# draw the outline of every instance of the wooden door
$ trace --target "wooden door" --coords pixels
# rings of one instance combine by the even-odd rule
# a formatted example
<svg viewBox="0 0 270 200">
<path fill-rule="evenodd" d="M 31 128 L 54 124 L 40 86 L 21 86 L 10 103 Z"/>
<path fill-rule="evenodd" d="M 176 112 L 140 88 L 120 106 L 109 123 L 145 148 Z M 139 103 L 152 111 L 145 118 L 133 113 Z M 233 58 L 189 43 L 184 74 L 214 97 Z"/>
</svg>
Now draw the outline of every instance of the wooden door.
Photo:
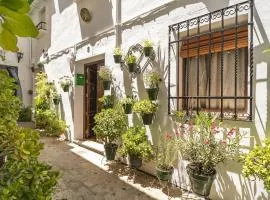
<svg viewBox="0 0 270 200">
<path fill-rule="evenodd" d="M 102 87 L 102 83 L 99 78 L 98 75 L 98 71 L 100 67 L 100 66 L 104 65 L 104 61 L 100 61 L 100 62 L 93 63 L 85 65 L 84 71 L 85 75 L 85 79 L 84 98 L 84 135 L 85 139 L 95 139 L 95 136 L 93 130 L 92 130 L 95 124 L 94 118 L 95 114 L 99 112 L 100 111 L 100 107 L 98 101 L 99 98 L 103 96 L 104 92 Z"/>
</svg>

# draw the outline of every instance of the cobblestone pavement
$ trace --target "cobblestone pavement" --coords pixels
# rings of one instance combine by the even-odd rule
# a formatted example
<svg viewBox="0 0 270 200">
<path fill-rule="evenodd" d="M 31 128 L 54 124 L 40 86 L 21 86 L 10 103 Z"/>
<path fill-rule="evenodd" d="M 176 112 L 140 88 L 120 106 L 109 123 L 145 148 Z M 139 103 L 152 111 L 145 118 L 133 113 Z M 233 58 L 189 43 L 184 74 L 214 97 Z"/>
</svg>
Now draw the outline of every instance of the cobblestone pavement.
<svg viewBox="0 0 270 200">
<path fill-rule="evenodd" d="M 59 182 L 55 196 L 54 200 L 152 200 L 152 198 L 143 193 L 124 182 L 119 179 L 115 174 L 108 173 L 87 161 L 71 152 L 70 150 L 72 147 L 68 146 L 67 143 L 58 141 L 54 138 L 42 138 L 42 142 L 45 142 L 45 147 L 41 154 L 40 159 L 48 163 L 61 172 L 61 178 Z"/>
</svg>

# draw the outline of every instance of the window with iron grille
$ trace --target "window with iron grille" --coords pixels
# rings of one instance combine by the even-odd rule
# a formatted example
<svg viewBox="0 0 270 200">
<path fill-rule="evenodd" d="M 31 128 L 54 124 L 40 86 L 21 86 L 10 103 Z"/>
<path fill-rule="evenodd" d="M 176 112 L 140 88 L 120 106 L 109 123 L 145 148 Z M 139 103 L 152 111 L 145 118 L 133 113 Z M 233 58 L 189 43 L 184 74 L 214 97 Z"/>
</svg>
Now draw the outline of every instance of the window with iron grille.
<svg viewBox="0 0 270 200">
<path fill-rule="evenodd" d="M 247 120 L 252 120 L 253 90 L 252 84 L 253 78 L 253 1 L 246 1 L 241 3 L 218 10 L 201 16 L 178 23 L 169 26 L 169 52 L 168 85 L 168 94 L 169 98 L 168 105 L 168 111 L 171 115 L 175 110 L 186 111 L 191 114 L 201 111 L 213 112 L 219 114 L 221 119 Z"/>
</svg>

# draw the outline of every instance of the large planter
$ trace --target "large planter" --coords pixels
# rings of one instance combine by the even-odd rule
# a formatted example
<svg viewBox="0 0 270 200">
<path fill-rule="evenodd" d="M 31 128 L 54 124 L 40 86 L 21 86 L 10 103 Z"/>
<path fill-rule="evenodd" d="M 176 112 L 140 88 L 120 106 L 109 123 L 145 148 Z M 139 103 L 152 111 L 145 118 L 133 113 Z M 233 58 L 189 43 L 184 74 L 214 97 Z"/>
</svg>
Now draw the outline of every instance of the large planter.
<svg viewBox="0 0 270 200">
<path fill-rule="evenodd" d="M 142 166 L 142 159 L 140 158 L 136 155 L 129 154 L 128 157 L 128 165 L 132 168 L 138 169 L 139 168 Z"/>
<path fill-rule="evenodd" d="M 69 92 L 69 85 L 65 85 L 62 87 L 64 92 Z"/>
<path fill-rule="evenodd" d="M 124 110 L 125 114 L 131 114 L 132 112 L 132 104 L 124 104 L 122 105 Z"/>
<path fill-rule="evenodd" d="M 143 120 L 143 124 L 145 125 L 149 125 L 152 124 L 154 114 L 152 113 L 144 113 L 146 114 L 142 114 L 141 116 Z"/>
<path fill-rule="evenodd" d="M 153 47 L 145 47 L 143 48 L 144 52 L 144 55 L 147 57 L 151 56 L 153 49 Z"/>
<path fill-rule="evenodd" d="M 159 180 L 168 181 L 171 179 L 173 171 L 173 168 L 172 168 L 169 170 L 159 169 L 161 168 L 156 167 L 156 174 Z"/>
<path fill-rule="evenodd" d="M 110 90 L 111 82 L 112 81 L 109 81 L 103 80 L 103 86 L 104 90 Z"/>
<path fill-rule="evenodd" d="M 192 169 L 191 165 L 187 165 L 187 173 L 188 173 L 191 185 L 192 191 L 197 194 L 205 197 L 209 196 L 213 182 L 215 179 L 216 175 L 216 171 L 212 174 L 214 175 L 205 176 L 207 175 L 201 175 L 197 174 L 195 170 L 193 169 Z"/>
<path fill-rule="evenodd" d="M 114 62 L 118 64 L 122 62 L 121 61 L 122 55 L 113 55 L 114 59 Z"/>
<path fill-rule="evenodd" d="M 153 101 L 157 99 L 158 93 L 158 88 L 147 88 L 146 90 L 148 94 L 149 100 L 152 100 Z"/>
<path fill-rule="evenodd" d="M 128 69 L 130 73 L 131 73 L 135 72 L 136 68 L 136 63 L 128 63 L 127 66 L 128 64 Z"/>
<path fill-rule="evenodd" d="M 109 161 L 116 159 L 115 158 L 116 153 L 118 146 L 118 145 L 113 143 L 109 143 L 104 145 L 106 159 Z"/>
</svg>

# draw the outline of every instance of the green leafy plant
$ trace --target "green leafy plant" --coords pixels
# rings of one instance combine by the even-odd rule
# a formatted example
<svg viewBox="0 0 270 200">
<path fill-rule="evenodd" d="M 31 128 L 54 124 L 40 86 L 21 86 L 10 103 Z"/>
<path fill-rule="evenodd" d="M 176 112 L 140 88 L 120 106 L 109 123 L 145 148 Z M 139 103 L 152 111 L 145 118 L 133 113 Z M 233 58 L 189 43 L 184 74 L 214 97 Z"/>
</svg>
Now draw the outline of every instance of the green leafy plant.
<svg viewBox="0 0 270 200">
<path fill-rule="evenodd" d="M 103 68 L 102 66 L 98 72 L 99 77 L 104 81 L 112 81 L 112 71 L 107 67 L 103 66 Z"/>
<path fill-rule="evenodd" d="M 146 133 L 146 129 L 142 127 L 136 126 L 137 127 L 132 127 L 127 130 L 122 136 L 122 146 L 120 152 L 124 155 L 133 155 L 138 157 L 142 159 L 146 159 L 147 160 L 152 157 L 153 153 L 152 147 L 150 143 L 147 138 Z"/>
<path fill-rule="evenodd" d="M 123 50 L 122 52 L 121 48 L 118 47 L 114 49 L 114 55 L 117 55 L 122 56 L 123 54 Z"/>
<path fill-rule="evenodd" d="M 121 99 L 120 103 L 123 105 L 129 104 L 133 105 L 135 101 L 132 97 L 130 97 L 126 96 L 128 97 Z"/>
<path fill-rule="evenodd" d="M 179 150 L 178 149 L 178 141 L 174 134 L 167 133 L 166 134 L 161 136 L 159 140 L 159 142 L 157 150 L 157 160 L 156 158 L 157 164 L 157 168 L 164 170 L 171 170 L 173 167 L 178 155 Z"/>
<path fill-rule="evenodd" d="M 26 107 L 22 107 L 20 111 L 18 121 L 21 122 L 28 122 L 32 121 L 32 111 L 30 106 Z"/>
<path fill-rule="evenodd" d="M 127 60 L 127 62 L 126 60 L 127 64 L 132 64 L 136 63 L 136 59 L 137 60 L 136 56 L 132 55 L 128 55 Z"/>
<path fill-rule="evenodd" d="M 153 42 L 151 40 L 147 39 L 143 41 L 143 47 L 153 47 Z"/>
<path fill-rule="evenodd" d="M 125 114 L 118 110 L 112 109 L 103 109 L 101 112 L 95 115 L 95 125 L 93 129 L 98 139 L 102 140 L 105 144 L 112 143 L 116 141 L 126 130 L 128 124 L 127 123 L 127 118 Z"/>
<path fill-rule="evenodd" d="M 229 128 L 223 128 L 220 123 L 215 122 L 217 116 L 209 116 L 209 113 L 202 112 L 197 114 L 194 121 L 190 120 L 184 131 L 183 130 L 179 133 L 177 133 L 179 140 L 179 145 L 183 158 L 189 161 L 194 169 L 198 175 L 212 175 L 215 173 L 215 169 L 216 165 L 230 159 L 237 159 L 239 155 L 239 143 L 242 137 L 235 128 L 227 129 Z"/>
<path fill-rule="evenodd" d="M 36 27 L 33 23 L 31 19 L 27 14 L 30 10 L 30 8 L 27 0 L 9 1 L 11 0 L 1 0 L 0 3 L 0 22 L 1 20 L 0 27 L 0 45 L 3 49 L 14 52 L 18 51 L 17 42 L 17 36 L 20 37 L 37 37 L 38 33 L 38 31 Z"/>
<path fill-rule="evenodd" d="M 133 111 L 141 114 L 144 114 L 155 113 L 158 107 L 157 104 L 152 103 L 150 100 L 143 100 L 139 101 L 135 103 L 133 109 L 135 110 Z"/>
<path fill-rule="evenodd" d="M 38 62 L 37 65 L 38 68 L 43 68 L 44 66 L 44 64 L 40 62 Z"/>
<path fill-rule="evenodd" d="M 160 74 L 159 73 L 155 71 L 150 71 L 152 72 L 148 72 L 145 76 L 145 81 L 146 85 L 150 88 L 158 88 L 159 83 L 162 82 L 162 78 Z"/>
<path fill-rule="evenodd" d="M 69 87 L 73 85 L 73 81 L 72 81 L 71 77 L 67 76 L 63 76 L 62 78 L 61 76 L 59 83 L 60 81 L 60 84 L 63 89 L 67 87 L 69 88 Z"/>
<path fill-rule="evenodd" d="M 247 177 L 253 176 L 254 177 L 258 178 L 264 182 L 264 186 L 266 190 L 270 191 L 270 167 L 269 169 L 270 163 L 270 140 L 268 139 L 269 140 L 265 140 L 265 144 L 264 146 L 260 146 L 258 145 L 252 150 L 247 154 L 242 157 L 242 158 L 244 162 L 243 169 L 243 174 Z"/>
<path fill-rule="evenodd" d="M 103 96 L 97 100 L 101 103 L 102 103 L 104 109 L 113 108 L 114 104 L 114 96 L 110 95 L 105 95 L 107 96 Z"/>
</svg>

